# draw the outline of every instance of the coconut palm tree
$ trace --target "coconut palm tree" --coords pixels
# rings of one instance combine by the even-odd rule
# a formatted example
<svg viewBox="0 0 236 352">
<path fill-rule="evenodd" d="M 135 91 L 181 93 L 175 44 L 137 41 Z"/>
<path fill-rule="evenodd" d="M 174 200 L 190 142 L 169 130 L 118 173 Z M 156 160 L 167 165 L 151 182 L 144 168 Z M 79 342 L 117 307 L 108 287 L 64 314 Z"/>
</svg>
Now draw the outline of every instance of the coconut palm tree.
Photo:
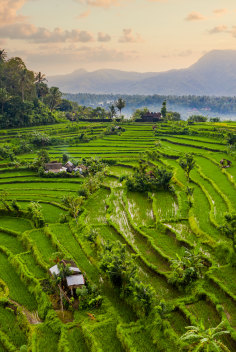
<svg viewBox="0 0 236 352">
<path fill-rule="evenodd" d="M 125 100 L 124 100 L 121 98 L 120 98 L 115 102 L 115 106 L 120 112 L 120 116 L 121 114 L 121 110 L 125 107 L 126 103 Z"/>
<path fill-rule="evenodd" d="M 219 325 L 214 328 L 210 328 L 206 329 L 202 321 L 201 320 L 199 326 L 190 326 L 186 327 L 187 332 L 181 336 L 180 340 L 185 341 L 189 343 L 189 351 L 198 352 L 204 352 L 202 351 L 211 352 L 230 352 L 226 345 L 219 341 L 219 337 L 226 334 L 231 333 L 227 330 L 223 330 L 226 321 L 222 321 Z"/>
<path fill-rule="evenodd" d="M 189 183 L 190 178 L 189 175 L 190 175 L 190 171 L 194 168 L 195 164 L 195 159 L 194 161 L 193 154 L 191 153 L 186 153 L 186 154 L 182 156 L 179 160 L 179 164 L 185 172 Z"/>
<path fill-rule="evenodd" d="M 6 49 L 0 49 L 0 64 L 4 62 L 5 62 L 6 58 L 7 58 L 7 54 L 5 50 Z"/>
<path fill-rule="evenodd" d="M 25 94 L 25 90 L 29 85 L 31 82 L 28 71 L 25 67 L 20 73 L 19 78 L 19 82 L 21 89 L 21 94 L 23 103 L 24 102 Z"/>
<path fill-rule="evenodd" d="M 36 85 L 37 83 L 39 84 L 47 81 L 45 74 L 42 74 L 41 72 L 37 72 L 39 73 L 35 74 L 35 81 Z"/>
<path fill-rule="evenodd" d="M 48 88 L 46 83 L 44 82 L 47 82 L 46 76 L 40 72 L 38 72 L 37 74 L 36 72 L 34 79 L 35 79 L 35 83 L 37 96 L 39 99 L 42 98 L 48 93 Z"/>
<path fill-rule="evenodd" d="M 57 105 L 59 105 L 61 101 L 62 94 L 59 89 L 60 88 L 55 87 L 51 87 L 49 90 L 49 93 L 47 97 L 48 104 L 51 111 L 55 109 Z"/>
</svg>

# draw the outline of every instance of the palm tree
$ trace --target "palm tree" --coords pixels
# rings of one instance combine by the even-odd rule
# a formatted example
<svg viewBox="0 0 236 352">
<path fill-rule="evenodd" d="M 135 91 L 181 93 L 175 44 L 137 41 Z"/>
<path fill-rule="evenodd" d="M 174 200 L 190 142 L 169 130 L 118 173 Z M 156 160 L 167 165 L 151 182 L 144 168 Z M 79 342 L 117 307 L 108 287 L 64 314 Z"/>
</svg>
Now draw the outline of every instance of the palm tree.
<svg viewBox="0 0 236 352">
<path fill-rule="evenodd" d="M 121 110 L 125 107 L 126 103 L 125 100 L 124 100 L 121 98 L 119 98 L 115 103 L 116 108 L 120 111 L 120 116 L 121 114 Z"/>
<path fill-rule="evenodd" d="M 49 90 L 49 93 L 47 97 L 48 99 L 48 104 L 51 111 L 56 108 L 56 106 L 60 104 L 61 100 L 62 94 L 59 89 L 60 88 L 55 87 L 51 87 Z"/>
<path fill-rule="evenodd" d="M 111 118 L 113 118 L 116 114 L 116 110 L 114 105 L 112 104 L 113 105 L 109 106 L 109 110 Z"/>
<path fill-rule="evenodd" d="M 45 74 L 43 74 L 40 72 L 35 75 L 35 81 L 37 85 L 37 83 L 39 84 L 44 82 L 47 81 Z"/>
<path fill-rule="evenodd" d="M 36 75 L 35 73 L 35 84 L 36 88 L 37 96 L 39 99 L 46 95 L 48 93 L 48 89 L 47 84 L 44 83 L 47 82 L 46 76 L 40 72 L 39 71 Z"/>
<path fill-rule="evenodd" d="M 20 82 L 21 92 L 22 100 L 24 103 L 25 94 L 25 90 L 30 83 L 31 83 L 30 80 L 29 76 L 28 71 L 25 67 L 20 73 L 19 84 Z"/>
<path fill-rule="evenodd" d="M 204 267 L 202 255 L 199 244 L 193 250 L 189 250 L 185 247 L 185 252 L 182 257 L 176 254 L 177 259 L 171 259 L 171 267 L 172 271 L 169 277 L 169 282 L 178 287 L 184 287 L 190 284 L 198 279 L 202 277 L 202 268 Z"/>
<path fill-rule="evenodd" d="M 4 109 L 4 104 L 8 101 L 10 100 L 11 96 L 10 96 L 5 88 L 0 88 L 0 95 L 1 111 L 3 115 Z"/>
<path fill-rule="evenodd" d="M 6 49 L 2 49 L 2 51 L 0 48 L 0 64 L 4 62 L 5 62 L 6 58 L 7 58 L 7 54 L 5 50 Z"/>
<path fill-rule="evenodd" d="M 218 352 L 226 351 L 224 352 L 230 352 L 230 351 L 225 344 L 218 340 L 220 336 L 231 333 L 227 330 L 223 330 L 226 321 L 222 321 L 219 325 L 214 328 L 210 328 L 206 329 L 202 321 L 201 320 L 199 326 L 190 326 L 186 327 L 187 332 L 181 336 L 180 341 L 187 341 L 189 345 L 189 351 L 198 352 L 202 351 L 211 352 L 213 351 Z"/>
<path fill-rule="evenodd" d="M 190 176 L 189 178 L 190 172 L 194 167 L 195 165 L 195 159 L 194 161 L 193 154 L 191 153 L 187 153 L 179 159 L 179 164 L 185 172 L 189 183 Z"/>
</svg>

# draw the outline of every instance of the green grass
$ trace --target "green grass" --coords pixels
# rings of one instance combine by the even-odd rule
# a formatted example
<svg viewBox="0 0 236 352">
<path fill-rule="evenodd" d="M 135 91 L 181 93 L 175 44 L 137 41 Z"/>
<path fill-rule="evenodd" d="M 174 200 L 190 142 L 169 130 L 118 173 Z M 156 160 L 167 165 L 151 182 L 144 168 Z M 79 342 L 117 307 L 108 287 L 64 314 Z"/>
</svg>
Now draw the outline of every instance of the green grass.
<svg viewBox="0 0 236 352">
<path fill-rule="evenodd" d="M 61 244 L 66 250 L 74 259 L 77 263 L 80 269 L 87 275 L 89 279 L 97 281 L 98 277 L 98 273 L 96 269 L 89 261 L 82 250 L 79 243 L 78 242 L 73 235 L 70 229 L 68 224 L 54 224 L 56 225 L 51 225 L 49 228 L 56 236 L 58 240 Z M 78 236 L 81 236 L 83 241 L 84 240 L 83 235 L 82 235 L 78 233 Z"/>
<path fill-rule="evenodd" d="M 25 264 L 30 273 L 32 273 L 34 277 L 38 278 L 36 279 L 41 279 L 46 277 L 47 275 L 45 271 L 37 264 L 33 256 L 32 256 L 31 252 L 24 252 L 26 253 L 22 253 L 20 256 L 21 261 Z"/>
<path fill-rule="evenodd" d="M 35 310 L 37 309 L 37 305 L 36 301 L 34 297 L 28 290 L 26 286 L 22 282 L 20 279 L 19 275 L 15 272 L 15 270 L 12 265 L 8 261 L 6 256 L 2 253 L 0 253 L 0 278 L 5 282 L 9 289 L 9 294 L 10 298 L 29 309 L 30 310 Z"/>
<path fill-rule="evenodd" d="M 198 321 L 202 320 L 206 328 L 213 327 L 217 326 L 220 322 L 221 320 L 219 315 L 214 306 L 209 302 L 203 301 L 205 300 L 201 300 L 197 302 L 189 305 L 187 305 L 188 310 L 196 317 Z"/>
<path fill-rule="evenodd" d="M 76 351 L 85 352 L 89 352 L 89 350 L 87 346 L 81 330 L 81 329 L 76 327 L 72 329 L 70 329 L 68 330 L 67 339 L 69 343 L 69 351 L 72 352 Z"/>
<path fill-rule="evenodd" d="M 215 269 L 213 273 L 213 275 L 223 283 L 233 294 L 234 295 L 236 295 L 236 291 L 235 276 L 235 268 L 230 266 L 224 266 L 219 269 Z"/>
<path fill-rule="evenodd" d="M 60 214 L 67 212 L 47 202 L 51 201 L 61 204 L 64 195 L 76 195 L 83 183 L 83 179 L 40 178 L 34 171 L 7 167 L 7 160 L 0 161 L 0 189 L 7 191 L 8 200 L 16 199 L 24 210 L 31 201 L 38 201 L 42 206 L 42 210 L 47 224 L 46 228 L 52 233 L 65 257 L 72 257 L 89 281 L 101 286 L 103 301 L 102 308 L 83 311 L 77 309 L 74 314 L 74 325 L 65 325 L 70 352 L 75 351 L 89 352 L 89 338 L 94 339 L 101 350 L 105 352 L 123 352 L 122 341 L 129 339 L 135 352 L 172 351 L 168 337 L 157 333 L 157 345 L 153 345 L 153 338 L 150 333 L 152 323 L 148 317 L 140 322 L 132 308 L 120 296 L 118 292 L 99 271 L 99 251 L 86 240 L 84 234 L 90 226 L 98 231 L 99 246 L 106 241 L 120 241 L 127 244 L 127 249 L 130 254 L 139 253 L 135 258 L 140 279 L 154 288 L 157 301 L 163 299 L 168 303 L 176 305 L 179 298 L 187 309 L 199 320 L 203 319 L 207 327 L 217 325 L 220 320 L 216 307 L 206 299 L 197 301 L 196 293 L 202 288 L 220 304 L 231 326 L 236 330 L 236 312 L 235 303 L 226 290 L 236 296 L 235 269 L 229 265 L 223 266 L 218 261 L 214 247 L 201 243 L 201 248 L 213 263 L 212 275 L 224 286 L 224 291 L 207 276 L 197 284 L 196 291 L 191 288 L 186 292 L 181 292 L 168 283 L 169 263 L 165 256 L 171 259 L 182 254 L 185 246 L 194 247 L 206 237 L 199 236 L 197 229 L 191 225 L 196 233 L 191 230 L 188 219 L 192 212 L 200 230 L 207 234 L 215 243 L 223 239 L 231 247 L 231 242 L 223 236 L 213 223 L 222 224 L 230 203 L 235 209 L 236 195 L 234 184 L 236 175 L 236 163 L 231 155 L 224 153 L 226 146 L 219 137 L 222 129 L 235 131 L 235 124 L 196 124 L 190 127 L 201 135 L 170 135 L 171 124 L 161 124 L 162 137 L 170 141 L 160 141 L 161 147 L 154 146 L 158 138 L 152 129 L 152 124 L 137 123 L 124 126 L 125 132 L 120 135 L 108 135 L 101 138 L 100 134 L 109 124 L 88 124 L 80 122 L 73 127 L 69 123 L 20 129 L 13 129 L 0 132 L 0 142 L 1 146 L 6 140 L 16 145 L 19 131 L 24 137 L 33 131 L 42 131 L 59 138 L 64 142 L 57 146 L 50 146 L 48 150 L 52 159 L 60 159 L 64 152 L 78 160 L 82 157 L 99 157 L 116 160 L 116 164 L 108 167 L 109 174 L 104 179 L 104 185 L 111 189 L 101 188 L 84 202 L 78 228 L 74 221 L 64 224 L 59 223 Z M 158 166 L 165 164 L 173 168 L 175 184 L 173 193 L 161 191 L 151 194 L 128 192 L 126 197 L 126 191 L 118 180 L 119 176 L 132 174 L 144 155 L 145 150 L 159 150 L 162 155 L 159 161 L 147 160 Z M 21 218 L 0 216 L 0 227 L 20 233 L 27 231 L 45 262 L 51 265 L 51 258 L 58 250 L 42 229 L 33 229 L 30 221 Z M 10 298 L 32 311 L 37 310 L 37 305 L 34 297 L 28 290 L 4 254 L 0 253 L 0 277 L 9 288 Z M 17 238 L 0 231 L 0 245 L 10 250 L 28 269 L 35 278 L 41 280 L 47 278 L 48 274 L 37 263 L 32 253 L 27 251 Z M 33 350 L 41 352 L 47 351 L 52 352 L 57 351 L 60 334 L 55 333 L 46 322 L 42 323 L 34 327 Z M 0 307 L 0 327 L 8 336 L 10 341 L 18 348 L 27 342 L 26 337 L 19 327 L 15 314 Z M 189 185 L 194 188 L 192 209 L 189 214 L 189 204 L 185 190 L 187 179 L 177 160 L 169 159 L 188 152 L 193 152 L 197 167 L 189 174 L 193 180 Z M 167 317 L 172 328 L 179 337 L 190 323 L 180 310 L 175 310 Z M 81 132 L 86 127 L 89 135 L 98 137 L 87 143 L 71 144 L 72 139 Z M 223 158 L 231 160 L 233 165 L 224 174 L 214 162 L 218 163 Z M 36 152 L 19 155 L 20 160 L 31 160 L 35 158 Z M 226 342 L 232 352 L 236 350 L 234 341 L 228 336 Z M 94 313 L 95 321 L 89 319 L 88 312 Z M 212 152 L 203 148 L 219 149 L 221 152 Z M 162 274 L 150 269 L 151 265 L 155 266 Z M 162 227 L 159 222 L 165 224 L 169 230 Z M 121 323 L 121 333 L 117 335 Z M 84 219 L 86 227 L 81 226 Z M 210 213 L 214 220 L 210 221 Z M 0 352 L 4 350 L 0 344 Z"/>
<path fill-rule="evenodd" d="M 6 247 L 8 249 L 14 254 L 25 252 L 26 250 L 22 244 L 17 237 L 10 235 L 1 231 L 0 232 L 0 246 Z"/>
<path fill-rule="evenodd" d="M 11 217 L 5 216 L 1 216 L 0 219 L 0 227 L 15 231 L 21 233 L 27 230 L 28 230 L 32 229 L 32 225 L 31 222 L 26 219 L 20 218 Z"/>
<path fill-rule="evenodd" d="M 10 340 L 15 346 L 19 348 L 22 345 L 26 345 L 27 343 L 27 338 L 24 332 L 20 329 L 18 319 L 17 321 L 17 316 L 11 308 L 0 306 L 0 329 L 6 334 L 7 334 Z"/>
<path fill-rule="evenodd" d="M 62 214 L 66 214 L 66 211 L 55 206 L 50 204 L 45 204 L 41 203 L 42 210 L 43 216 L 44 214 L 44 218 L 47 224 L 48 223 L 55 223 L 59 222 L 60 215 Z"/>
<path fill-rule="evenodd" d="M 57 347 L 59 339 L 59 334 L 56 334 L 51 328 L 44 324 L 41 324 L 37 326 L 36 335 L 36 340 L 34 343 L 34 347 L 35 351 L 40 352 L 45 352 L 45 351 L 49 352 L 53 352 L 57 351 Z"/>
<path fill-rule="evenodd" d="M 41 229 L 37 229 L 39 230 L 33 230 L 29 232 L 29 235 L 30 237 L 33 241 L 40 252 L 43 258 L 47 263 L 51 263 L 51 260 L 53 256 L 53 253 L 57 252 L 57 249 L 53 247 L 52 242 L 51 244 L 50 240 Z"/>
<path fill-rule="evenodd" d="M 137 226 L 145 226 L 154 225 L 155 221 L 152 206 L 152 201 L 148 199 L 147 195 L 136 192 L 128 192 L 127 196 L 128 206 L 129 212 L 132 219 Z"/>
<path fill-rule="evenodd" d="M 105 218 L 106 210 L 106 200 L 108 197 L 110 193 L 108 190 L 101 188 L 85 203 L 84 207 L 87 211 L 86 215 L 86 219 L 85 221 L 90 224 L 105 223 L 106 223 L 106 216 Z"/>
<path fill-rule="evenodd" d="M 154 213 L 156 217 L 159 221 L 162 220 L 166 219 L 173 218 L 177 215 L 178 207 L 177 201 L 171 193 L 166 191 L 161 191 L 157 193 L 156 193 L 153 198 L 153 209 L 155 209 Z"/>
</svg>

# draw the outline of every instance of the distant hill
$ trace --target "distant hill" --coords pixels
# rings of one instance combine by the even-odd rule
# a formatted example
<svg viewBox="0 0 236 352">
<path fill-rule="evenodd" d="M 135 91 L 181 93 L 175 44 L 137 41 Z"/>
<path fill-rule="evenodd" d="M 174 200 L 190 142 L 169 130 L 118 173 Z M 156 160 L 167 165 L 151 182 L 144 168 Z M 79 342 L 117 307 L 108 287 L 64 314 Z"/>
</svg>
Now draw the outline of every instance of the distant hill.
<svg viewBox="0 0 236 352">
<path fill-rule="evenodd" d="M 236 50 L 215 50 L 206 54 L 195 63 L 186 69 L 172 70 L 160 73 L 150 72 L 146 73 L 130 72 L 106 69 L 89 72 L 83 69 L 78 70 L 68 75 L 53 76 L 48 78 L 49 86 L 58 86 L 63 92 L 70 93 L 91 93 L 102 94 L 106 93 L 123 94 L 153 94 L 176 95 L 184 95 L 188 94 L 197 95 L 236 96 Z"/>
</svg>

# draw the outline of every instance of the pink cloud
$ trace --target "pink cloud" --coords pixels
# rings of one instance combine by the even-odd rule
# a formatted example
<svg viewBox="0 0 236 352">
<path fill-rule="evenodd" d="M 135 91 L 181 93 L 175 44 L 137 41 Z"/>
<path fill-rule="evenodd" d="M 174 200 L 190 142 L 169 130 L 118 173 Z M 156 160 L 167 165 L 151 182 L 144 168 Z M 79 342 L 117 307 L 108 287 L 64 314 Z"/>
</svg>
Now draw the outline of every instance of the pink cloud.
<svg viewBox="0 0 236 352">
<path fill-rule="evenodd" d="M 9 24 L 21 21 L 25 19 L 25 17 L 20 15 L 17 15 L 17 11 L 21 9 L 22 7 L 28 0 L 1 0 L 0 5 L 0 26 L 7 24 Z"/>
<path fill-rule="evenodd" d="M 139 33 L 133 33 L 133 30 L 129 28 L 130 29 L 123 29 L 123 33 L 121 37 L 119 38 L 119 42 L 122 43 L 134 43 L 141 42 L 143 41 Z"/>
<path fill-rule="evenodd" d="M 78 0 L 74 0 L 77 2 L 88 5 L 98 7 L 108 8 L 112 6 L 117 6 L 121 5 L 122 2 L 125 3 L 125 1 L 127 2 L 127 0 Z"/>
<path fill-rule="evenodd" d="M 107 42 L 111 40 L 111 39 L 110 35 L 105 33 L 99 32 L 98 35 L 97 40 L 100 42 Z"/>
<path fill-rule="evenodd" d="M 31 24 L 23 23 L 15 23 L 17 24 L 12 24 L 0 27 L 0 36 L 3 38 L 27 40 L 36 43 L 49 43 L 72 42 L 89 42 L 93 41 L 93 36 L 89 32 L 76 29 L 70 30 L 64 30 L 60 28 L 56 28 L 51 31 L 43 27 L 37 27 Z"/>
<path fill-rule="evenodd" d="M 189 13 L 185 19 L 187 21 L 197 21 L 204 20 L 207 18 L 200 13 L 198 12 L 191 12 L 190 15 Z"/>
<path fill-rule="evenodd" d="M 91 10 L 88 10 L 83 12 L 78 16 L 77 17 L 78 19 L 82 19 L 86 18 L 91 14 Z"/>
<path fill-rule="evenodd" d="M 227 32 L 228 27 L 225 25 L 220 25 L 218 26 L 217 26 L 213 28 L 210 30 L 209 31 L 210 34 L 216 34 L 224 32 Z"/>
<path fill-rule="evenodd" d="M 229 11 L 225 8 L 221 8 L 223 9 L 216 9 L 212 12 L 217 15 L 221 15 L 228 12 Z"/>
</svg>

